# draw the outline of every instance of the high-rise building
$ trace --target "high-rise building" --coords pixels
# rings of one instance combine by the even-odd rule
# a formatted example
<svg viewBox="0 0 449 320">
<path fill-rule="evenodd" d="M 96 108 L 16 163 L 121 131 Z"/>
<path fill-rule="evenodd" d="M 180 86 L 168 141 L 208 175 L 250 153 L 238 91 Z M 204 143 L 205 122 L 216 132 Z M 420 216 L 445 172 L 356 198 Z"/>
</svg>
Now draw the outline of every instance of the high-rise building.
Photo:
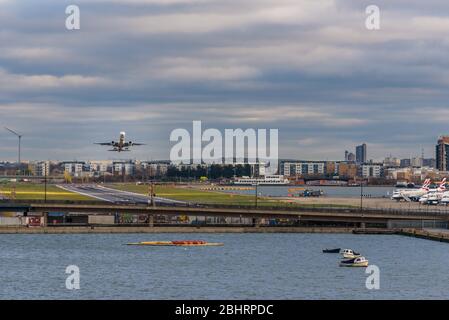
<svg viewBox="0 0 449 320">
<path fill-rule="evenodd" d="M 423 159 L 423 166 L 433 168 L 437 167 L 436 166 L 436 160 L 432 158 L 425 158 L 427 159 Z"/>
<path fill-rule="evenodd" d="M 400 167 L 404 168 L 409 167 L 411 167 L 411 159 L 409 158 L 404 158 L 406 159 L 401 159 L 400 162 Z"/>
<path fill-rule="evenodd" d="M 449 136 L 441 136 L 438 141 L 438 143 L 436 147 L 436 165 L 438 170 L 443 171 L 449 171 Z"/>
<path fill-rule="evenodd" d="M 352 152 L 348 154 L 348 156 L 347 161 L 350 162 L 354 162 L 356 161 L 356 157 L 354 153 L 353 154 Z"/>
<path fill-rule="evenodd" d="M 423 158 L 419 157 L 415 157 L 411 159 L 411 166 L 414 167 L 422 167 L 423 165 Z"/>
<path fill-rule="evenodd" d="M 363 145 L 356 146 L 356 162 L 360 164 L 365 163 L 367 160 L 367 145 L 365 144 L 361 144 Z"/>
<path fill-rule="evenodd" d="M 389 156 L 391 157 L 386 157 L 383 162 L 384 166 L 387 167 L 400 167 L 400 163 L 401 163 L 400 159 L 396 158 Z"/>
</svg>

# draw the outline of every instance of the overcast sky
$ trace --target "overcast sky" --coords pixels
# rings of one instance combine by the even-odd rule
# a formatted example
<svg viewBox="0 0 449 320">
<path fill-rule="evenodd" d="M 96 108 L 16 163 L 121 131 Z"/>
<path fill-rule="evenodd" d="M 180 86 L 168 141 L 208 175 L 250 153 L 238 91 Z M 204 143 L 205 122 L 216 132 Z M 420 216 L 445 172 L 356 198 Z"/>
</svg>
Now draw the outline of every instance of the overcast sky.
<svg viewBox="0 0 449 320">
<path fill-rule="evenodd" d="M 148 144 L 134 149 L 127 157 L 142 159 L 168 159 L 170 147 L 169 134 L 174 128 L 191 128 L 193 120 L 202 120 L 205 128 L 279 128 L 279 154 L 281 158 L 342 160 L 346 149 L 353 151 L 355 144 L 368 143 L 368 158 L 380 159 L 391 154 L 400 157 L 418 156 L 424 148 L 427 157 L 434 156 L 434 146 L 439 135 L 449 133 L 449 6 L 448 0 L 369 0 L 88 0 L 69 1 L 57 0 L 0 0 L 0 160 L 16 160 L 17 140 L 1 127 L 7 126 L 23 133 L 23 159 L 87 160 L 121 158 L 92 143 L 116 140 L 119 131 L 126 131 L 129 139 Z M 81 30 L 69 31 L 65 28 L 65 7 L 71 4 L 77 4 L 81 11 Z M 381 30 L 368 31 L 365 26 L 365 8 L 372 3 L 381 8 Z"/>
</svg>

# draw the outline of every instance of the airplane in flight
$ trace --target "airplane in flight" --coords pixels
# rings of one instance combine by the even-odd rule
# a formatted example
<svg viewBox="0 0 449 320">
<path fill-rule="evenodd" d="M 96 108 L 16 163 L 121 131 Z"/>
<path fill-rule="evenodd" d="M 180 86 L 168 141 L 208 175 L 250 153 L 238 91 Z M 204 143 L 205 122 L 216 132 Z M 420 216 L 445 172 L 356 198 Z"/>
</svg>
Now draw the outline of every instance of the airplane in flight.
<svg viewBox="0 0 449 320">
<path fill-rule="evenodd" d="M 107 151 L 123 152 L 130 151 L 129 148 L 133 146 L 139 146 L 144 145 L 146 144 L 131 142 L 133 141 L 126 141 L 125 138 L 126 133 L 124 132 L 120 132 L 119 139 L 118 141 L 114 141 L 102 143 L 96 143 L 94 144 L 106 146 L 110 146 L 113 148 Z"/>
</svg>

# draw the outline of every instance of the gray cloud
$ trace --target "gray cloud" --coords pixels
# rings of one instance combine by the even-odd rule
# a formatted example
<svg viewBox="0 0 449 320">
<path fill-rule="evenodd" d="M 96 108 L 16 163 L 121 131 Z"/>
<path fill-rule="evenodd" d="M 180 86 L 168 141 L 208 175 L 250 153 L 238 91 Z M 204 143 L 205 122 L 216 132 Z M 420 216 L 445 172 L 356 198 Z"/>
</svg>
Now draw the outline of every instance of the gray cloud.
<svg viewBox="0 0 449 320">
<path fill-rule="evenodd" d="M 175 128 L 190 127 L 193 120 L 202 120 L 206 127 L 229 128 L 280 128 L 280 153 L 281 157 L 340 159 L 344 151 L 361 142 L 368 142 L 370 158 L 380 158 L 391 153 L 397 156 L 418 155 L 422 146 L 430 157 L 437 136 L 447 132 L 449 64 L 446 58 L 448 50 L 449 4 L 445 1 L 375 1 L 381 10 L 381 30 L 373 32 L 365 29 L 365 8 L 372 1 L 315 0 L 217 0 L 78 0 L 81 11 L 81 30 L 72 32 L 65 30 L 65 8 L 71 1 L 42 0 L 38 2 L 0 0 L 0 123 L 24 132 L 24 158 L 88 159 L 113 157 L 103 149 L 92 145 L 94 141 L 111 140 L 121 130 L 127 131 L 131 139 L 148 143 L 148 147 L 135 150 L 130 156 L 140 158 L 167 158 L 169 153 L 169 132 Z M 0 134 L 0 152 L 3 159 L 15 159 L 15 138 L 4 132 Z"/>
</svg>

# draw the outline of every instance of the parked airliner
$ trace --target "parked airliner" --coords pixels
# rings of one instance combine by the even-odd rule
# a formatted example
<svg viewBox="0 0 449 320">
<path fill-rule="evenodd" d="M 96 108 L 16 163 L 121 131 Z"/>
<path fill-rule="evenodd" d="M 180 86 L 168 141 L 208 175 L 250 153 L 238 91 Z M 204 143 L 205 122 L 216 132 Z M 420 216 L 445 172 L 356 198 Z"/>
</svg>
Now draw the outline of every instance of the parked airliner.
<svg viewBox="0 0 449 320">
<path fill-rule="evenodd" d="M 398 200 L 396 201 L 404 200 L 402 199 L 407 200 L 416 201 L 429 192 L 429 185 L 431 184 L 431 180 L 429 179 L 425 179 L 424 183 L 420 189 L 401 189 L 395 190 L 391 198 L 393 200 Z"/>
<path fill-rule="evenodd" d="M 447 180 L 448 179 L 444 178 L 436 189 L 430 189 L 428 193 L 422 196 L 419 200 L 420 204 L 432 204 L 436 205 L 442 202 L 443 197 L 446 192 L 446 182 Z"/>
</svg>

